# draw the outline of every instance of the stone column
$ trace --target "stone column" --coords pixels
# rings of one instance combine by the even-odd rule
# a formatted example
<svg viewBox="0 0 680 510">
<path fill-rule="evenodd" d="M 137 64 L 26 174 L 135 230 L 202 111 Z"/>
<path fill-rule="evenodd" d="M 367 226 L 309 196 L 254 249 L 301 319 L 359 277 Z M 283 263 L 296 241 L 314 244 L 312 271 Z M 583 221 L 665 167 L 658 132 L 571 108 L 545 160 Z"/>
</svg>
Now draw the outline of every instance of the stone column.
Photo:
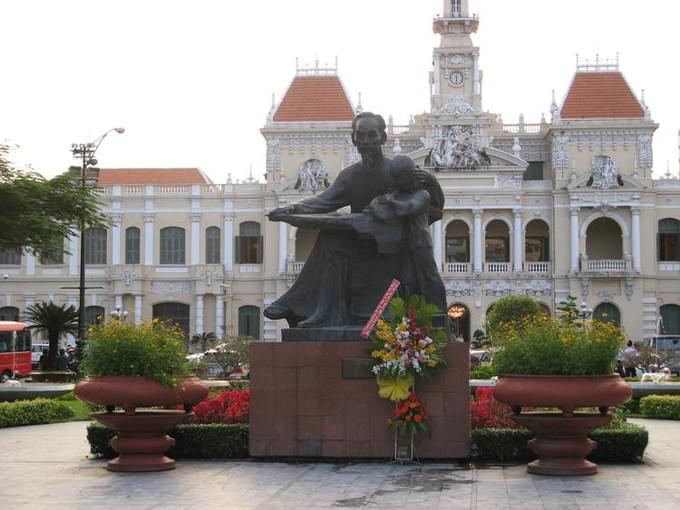
<svg viewBox="0 0 680 510">
<path fill-rule="evenodd" d="M 434 86 L 433 95 L 440 95 L 440 81 L 441 77 L 440 76 L 441 71 L 440 58 L 440 53 L 435 53 L 434 58 Z"/>
<path fill-rule="evenodd" d="M 200 265 L 200 260 L 201 226 L 201 213 L 191 213 L 191 252 L 190 265 Z"/>
<path fill-rule="evenodd" d="M 522 260 L 522 223 L 521 210 L 514 210 L 513 213 L 514 217 L 513 234 L 513 272 L 521 272 L 523 267 Z"/>
<path fill-rule="evenodd" d="M 123 310 L 123 299 L 122 295 L 118 294 L 114 295 L 114 309 L 118 309 L 121 313 Z"/>
<path fill-rule="evenodd" d="M 442 221 L 438 220 L 432 224 L 433 234 L 433 242 L 434 260 L 436 264 L 438 271 L 442 272 L 443 268 L 442 245 Z"/>
<path fill-rule="evenodd" d="M 78 275 L 79 253 L 78 247 L 79 245 L 79 237 L 74 235 L 69 237 L 69 249 L 70 253 L 68 257 L 69 275 L 73 276 Z"/>
<path fill-rule="evenodd" d="M 632 219 L 632 256 L 633 270 L 637 272 L 641 272 L 641 256 L 640 233 L 640 207 L 631 207 Z"/>
<path fill-rule="evenodd" d="M 216 319 L 215 333 L 218 339 L 223 339 L 225 330 L 224 309 L 224 302 L 225 300 L 223 295 L 216 295 L 216 311 L 215 315 Z"/>
<path fill-rule="evenodd" d="M 224 270 L 229 273 L 233 272 L 234 256 L 234 238 L 233 225 L 234 213 L 224 213 L 224 226 L 223 230 L 224 234 Z"/>
<path fill-rule="evenodd" d="M 481 223 L 482 209 L 474 209 L 473 212 L 474 217 L 473 230 L 473 237 L 474 241 L 473 252 L 473 269 L 475 273 L 482 273 L 482 225 Z"/>
<path fill-rule="evenodd" d="M 147 213 L 143 215 L 144 225 L 144 265 L 148 265 L 150 266 L 154 265 L 154 213 Z"/>
<path fill-rule="evenodd" d="M 29 275 L 34 275 L 35 273 L 35 256 L 32 252 L 26 251 L 25 255 L 26 263 L 26 274 Z"/>
<path fill-rule="evenodd" d="M 134 296 L 134 320 L 136 324 L 137 324 L 141 323 L 142 319 L 142 294 L 138 294 Z"/>
<path fill-rule="evenodd" d="M 118 213 L 114 213 L 110 215 L 112 223 L 112 265 L 121 265 L 121 230 L 122 214 Z"/>
<path fill-rule="evenodd" d="M 579 207 L 571 207 L 570 210 L 570 272 L 575 273 L 579 271 L 579 253 L 580 249 L 579 244 Z"/>
<path fill-rule="evenodd" d="M 279 273 L 287 273 L 287 253 L 288 247 L 287 243 L 288 239 L 287 233 L 287 223 L 283 222 L 279 222 L 279 235 L 278 258 L 278 263 Z"/>
<path fill-rule="evenodd" d="M 204 296 L 201 294 L 197 294 L 195 300 L 195 334 L 202 334 L 204 331 Z"/>
</svg>

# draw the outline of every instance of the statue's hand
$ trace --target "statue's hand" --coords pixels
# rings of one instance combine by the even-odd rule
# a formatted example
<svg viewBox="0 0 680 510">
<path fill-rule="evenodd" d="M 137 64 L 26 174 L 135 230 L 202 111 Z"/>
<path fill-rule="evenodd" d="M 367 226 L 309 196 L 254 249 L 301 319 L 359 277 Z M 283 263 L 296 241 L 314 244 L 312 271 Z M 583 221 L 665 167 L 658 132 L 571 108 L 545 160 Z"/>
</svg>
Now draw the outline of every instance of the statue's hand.
<svg viewBox="0 0 680 510">
<path fill-rule="evenodd" d="M 292 214 L 295 214 L 299 212 L 299 208 L 295 204 L 292 204 L 280 207 L 279 207 L 272 210 L 267 216 L 272 221 L 279 221 L 288 216 Z"/>
<path fill-rule="evenodd" d="M 430 181 L 431 177 L 429 173 L 417 166 L 414 172 L 416 177 L 420 183 L 420 184 L 424 186 L 428 184 Z"/>
</svg>

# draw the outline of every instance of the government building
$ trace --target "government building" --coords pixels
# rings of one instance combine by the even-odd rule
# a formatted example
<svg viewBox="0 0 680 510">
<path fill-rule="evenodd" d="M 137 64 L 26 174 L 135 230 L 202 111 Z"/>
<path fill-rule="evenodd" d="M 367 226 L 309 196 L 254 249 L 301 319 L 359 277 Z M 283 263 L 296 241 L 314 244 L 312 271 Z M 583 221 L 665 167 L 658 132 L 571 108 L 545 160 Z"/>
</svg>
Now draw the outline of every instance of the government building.
<svg viewBox="0 0 680 510">
<path fill-rule="evenodd" d="M 505 124 L 498 114 L 484 112 L 480 50 L 472 41 L 481 20 L 469 12 L 467 0 L 445 0 L 442 15 L 434 18 L 432 28 L 440 37 L 429 78 L 431 104 L 429 112 L 414 115 L 407 126 L 387 121 L 386 157 L 404 153 L 438 178 L 446 197 L 443 219 L 431 225 L 435 259 L 444 280 L 454 335 L 468 339 L 483 326 L 488 309 L 503 295 L 522 294 L 534 296 L 549 313 L 570 294 L 597 317 L 620 323 L 633 341 L 657 332 L 680 334 L 680 180 L 671 177 L 652 179 L 652 140 L 657 127 L 643 98 L 634 95 L 616 61 L 578 63 L 564 100 L 553 99 L 549 118 L 536 123 Z M 349 99 L 335 68 L 299 68 L 279 103 L 273 104 L 261 133 L 266 141 L 266 181 L 213 183 L 197 168 L 101 169 L 99 182 L 104 210 L 110 218 L 110 227 L 88 229 L 84 236 L 87 287 L 86 306 L 88 322 L 117 310 L 127 311 L 131 320 L 158 318 L 175 320 L 187 333 L 246 334 L 265 341 L 278 341 L 284 322 L 267 320 L 261 312 L 294 282 L 314 244 L 317 232 L 268 221 L 266 214 L 272 209 L 324 191 L 341 169 L 359 159 L 350 139 L 352 117 L 363 108 Z M 0 261 L 3 277 L 1 319 L 14 319 L 36 301 L 78 304 L 80 238 L 64 240 L 71 254 L 47 260 L 30 254 L 3 254 Z"/>
</svg>

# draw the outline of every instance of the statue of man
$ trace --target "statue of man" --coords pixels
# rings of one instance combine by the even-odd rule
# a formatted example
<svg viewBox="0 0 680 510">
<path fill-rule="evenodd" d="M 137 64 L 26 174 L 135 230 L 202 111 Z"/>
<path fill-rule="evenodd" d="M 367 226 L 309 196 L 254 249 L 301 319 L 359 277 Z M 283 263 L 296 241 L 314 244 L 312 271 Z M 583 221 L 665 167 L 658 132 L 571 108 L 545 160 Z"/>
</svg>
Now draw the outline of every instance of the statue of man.
<svg viewBox="0 0 680 510">
<path fill-rule="evenodd" d="M 304 267 L 291 288 L 280 298 L 265 309 L 264 315 L 271 319 L 287 319 L 292 327 L 319 327 L 361 325 L 368 318 L 392 279 L 400 274 L 401 260 L 397 257 L 379 253 L 375 240 L 358 234 L 350 230 L 328 230 L 322 229 Z M 317 196 L 307 198 L 297 203 L 274 209 L 269 215 L 271 221 L 286 221 L 290 215 L 328 213 L 349 205 L 352 213 L 361 213 L 374 198 L 392 191 L 395 187 L 390 171 L 391 160 L 383 156 L 382 147 L 386 141 L 385 122 L 382 116 L 363 111 L 352 121 L 352 141 L 361 156 L 361 161 L 342 170 L 331 186 Z M 423 170 L 416 170 L 417 177 L 431 197 L 428 217 L 430 223 L 441 218 L 444 199 L 443 193 L 435 177 Z M 436 303 L 442 307 L 446 303 Z"/>
</svg>

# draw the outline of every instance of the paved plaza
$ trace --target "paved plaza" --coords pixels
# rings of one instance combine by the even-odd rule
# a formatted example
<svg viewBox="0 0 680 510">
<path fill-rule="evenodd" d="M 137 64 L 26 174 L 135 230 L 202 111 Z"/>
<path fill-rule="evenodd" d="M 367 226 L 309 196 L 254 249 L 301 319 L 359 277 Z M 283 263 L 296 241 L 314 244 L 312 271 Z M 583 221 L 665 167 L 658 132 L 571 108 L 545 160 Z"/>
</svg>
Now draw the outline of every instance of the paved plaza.
<svg viewBox="0 0 680 510">
<path fill-rule="evenodd" d="M 680 509 L 680 422 L 654 420 L 632 420 L 649 428 L 650 440 L 644 464 L 602 464 L 598 476 L 578 478 L 543 477 L 527 474 L 524 466 L 462 466 L 451 464 L 428 464 L 421 466 L 403 466 L 387 464 L 294 464 L 245 461 L 201 461 L 179 460 L 177 470 L 161 473 L 131 474 L 112 473 L 105 470 L 105 461 L 90 459 L 85 436 L 86 423 L 80 422 L 0 429 L 0 509 L 104 509 L 115 508 L 138 509 L 293 509 L 302 508 L 437 509 L 524 509 L 635 509 L 668 510 Z"/>
</svg>

